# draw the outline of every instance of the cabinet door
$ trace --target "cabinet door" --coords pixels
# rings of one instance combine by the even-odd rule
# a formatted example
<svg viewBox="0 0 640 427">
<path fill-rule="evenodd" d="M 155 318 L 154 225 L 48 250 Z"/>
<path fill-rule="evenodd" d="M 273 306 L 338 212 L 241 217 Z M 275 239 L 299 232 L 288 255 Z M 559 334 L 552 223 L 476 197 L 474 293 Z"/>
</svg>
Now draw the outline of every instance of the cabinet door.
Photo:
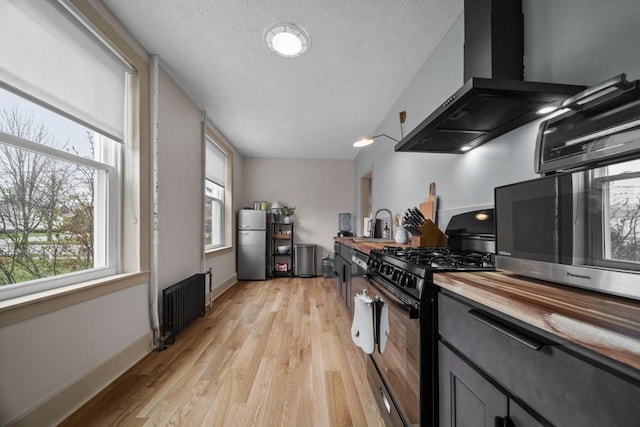
<svg viewBox="0 0 640 427">
<path fill-rule="evenodd" d="M 345 275 L 343 292 L 342 299 L 343 297 L 343 302 L 346 308 L 349 315 L 351 316 L 352 314 L 351 310 L 352 302 L 350 298 L 351 292 L 351 265 L 346 259 L 344 262 L 346 264 L 345 269 Z"/>
<path fill-rule="evenodd" d="M 335 286 L 337 294 L 341 297 L 341 290 L 343 279 L 343 268 L 341 258 L 337 252 L 335 252 L 334 255 L 335 280 Z"/>
<path fill-rule="evenodd" d="M 541 422 L 528 413 L 525 409 L 512 399 L 509 399 L 509 420 L 504 426 L 511 427 L 544 427 L 551 426 L 551 424 Z"/>
<path fill-rule="evenodd" d="M 494 427 L 503 423 L 508 413 L 508 398 L 475 370 L 441 342 L 439 342 L 439 403 L 440 427 Z"/>
<path fill-rule="evenodd" d="M 438 300 L 439 328 L 442 339 L 473 363 L 479 369 L 541 417 L 553 425 L 565 427 L 638 427 L 640 418 L 640 385 L 589 361 L 575 356 L 563 345 L 557 344 L 539 335 L 531 328 L 516 324 L 513 320 L 492 315 L 481 306 L 468 303 L 440 292 Z"/>
</svg>

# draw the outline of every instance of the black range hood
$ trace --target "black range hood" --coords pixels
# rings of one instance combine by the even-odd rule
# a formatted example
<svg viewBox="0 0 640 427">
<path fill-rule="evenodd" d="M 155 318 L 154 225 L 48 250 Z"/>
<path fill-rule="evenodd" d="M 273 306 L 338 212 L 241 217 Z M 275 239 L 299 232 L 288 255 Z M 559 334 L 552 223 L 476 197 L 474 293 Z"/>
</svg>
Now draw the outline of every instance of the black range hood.
<svg viewBox="0 0 640 427">
<path fill-rule="evenodd" d="M 464 0 L 464 22 L 465 34 L 464 57 L 464 74 L 465 84 L 395 146 L 395 151 L 419 152 L 462 153 L 540 117 L 537 111 L 544 106 L 559 106 L 563 100 L 583 90 L 583 86 L 523 81 L 523 54 L 524 50 L 522 4 L 521 0 Z"/>
</svg>

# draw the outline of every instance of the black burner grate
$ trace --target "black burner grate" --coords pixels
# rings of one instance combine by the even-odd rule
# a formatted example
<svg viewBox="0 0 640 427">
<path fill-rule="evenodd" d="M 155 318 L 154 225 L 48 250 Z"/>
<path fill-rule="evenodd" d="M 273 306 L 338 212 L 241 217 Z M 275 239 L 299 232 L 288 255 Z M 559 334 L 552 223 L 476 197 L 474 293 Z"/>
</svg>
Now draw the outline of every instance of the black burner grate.
<svg viewBox="0 0 640 427">
<path fill-rule="evenodd" d="M 477 268 L 490 269 L 495 267 L 494 253 L 483 253 L 455 251 L 447 247 L 415 247 L 407 248 L 392 246 L 386 246 L 381 251 L 384 255 L 421 267 L 428 269 L 470 269 Z"/>
</svg>

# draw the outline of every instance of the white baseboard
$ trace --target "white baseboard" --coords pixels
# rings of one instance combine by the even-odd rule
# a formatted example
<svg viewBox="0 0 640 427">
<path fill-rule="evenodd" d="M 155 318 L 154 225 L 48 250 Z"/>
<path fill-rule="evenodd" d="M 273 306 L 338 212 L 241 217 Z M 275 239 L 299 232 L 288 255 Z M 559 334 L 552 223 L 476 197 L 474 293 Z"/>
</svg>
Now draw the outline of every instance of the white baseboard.
<svg viewBox="0 0 640 427">
<path fill-rule="evenodd" d="M 57 425 L 96 395 L 153 350 L 153 335 L 150 331 L 109 359 L 105 361 L 87 374 L 68 385 L 9 423 L 8 426 L 53 426 Z"/>
<path fill-rule="evenodd" d="M 80 378 L 63 388 L 18 417 L 8 423 L 7 426 L 53 426 L 57 425 L 114 381 L 125 372 L 153 350 L 153 335 L 151 330 L 133 343 Z M 223 282 L 217 285 L 209 296 L 213 301 L 237 283 L 237 274 L 233 275 Z"/>
<path fill-rule="evenodd" d="M 219 284 L 214 288 L 209 296 L 210 300 L 213 301 L 216 299 L 229 289 L 238 282 L 237 278 L 237 274 L 234 273 L 233 275 L 223 282 Z"/>
</svg>

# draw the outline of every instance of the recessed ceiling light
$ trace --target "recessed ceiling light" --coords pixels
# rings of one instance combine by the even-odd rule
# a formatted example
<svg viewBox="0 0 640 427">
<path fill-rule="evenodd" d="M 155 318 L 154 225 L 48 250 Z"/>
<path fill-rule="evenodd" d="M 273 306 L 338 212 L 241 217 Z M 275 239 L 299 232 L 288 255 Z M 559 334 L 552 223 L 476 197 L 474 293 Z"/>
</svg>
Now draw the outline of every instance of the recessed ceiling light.
<svg viewBox="0 0 640 427">
<path fill-rule="evenodd" d="M 298 57 L 308 50 L 310 46 L 310 38 L 306 31 L 297 25 L 289 23 L 279 23 L 269 28 L 265 33 L 265 42 L 270 50 L 279 56 L 290 58 Z"/>
<path fill-rule="evenodd" d="M 464 146 L 459 149 L 463 152 L 465 152 L 470 150 L 474 147 L 470 146 Z"/>
</svg>

